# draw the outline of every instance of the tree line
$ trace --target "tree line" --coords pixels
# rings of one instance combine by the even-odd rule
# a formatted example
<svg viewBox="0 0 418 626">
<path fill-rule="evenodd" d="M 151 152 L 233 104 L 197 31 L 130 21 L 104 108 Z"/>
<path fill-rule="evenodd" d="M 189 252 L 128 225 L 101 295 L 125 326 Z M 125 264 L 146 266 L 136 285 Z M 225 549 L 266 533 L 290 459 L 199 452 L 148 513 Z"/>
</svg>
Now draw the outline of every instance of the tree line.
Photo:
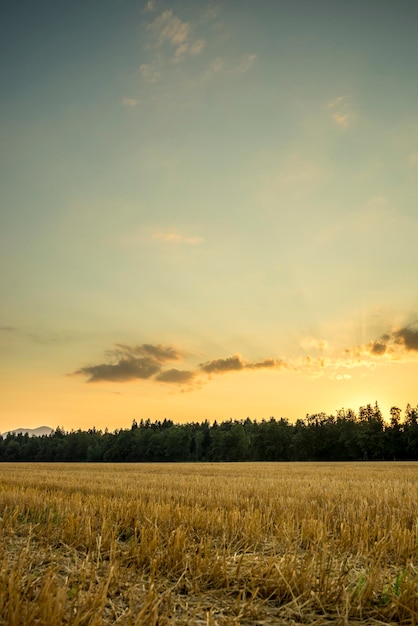
<svg viewBox="0 0 418 626">
<path fill-rule="evenodd" d="M 418 460 L 418 408 L 408 404 L 404 413 L 397 407 L 391 407 L 389 420 L 385 420 L 377 403 L 361 407 L 357 413 L 351 409 L 341 409 L 334 416 L 323 413 L 308 415 L 292 424 L 285 418 L 256 421 L 249 418 L 241 420 L 230 420 L 211 424 L 207 421 L 178 424 L 166 419 L 162 421 L 134 420 L 131 427 L 110 432 L 94 429 L 66 432 L 59 427 L 49 435 L 38 437 L 9 433 L 3 440 L 0 436 L 0 461 L 77 462 L 187 462 L 286 461 L 348 461 L 371 460 Z"/>
</svg>

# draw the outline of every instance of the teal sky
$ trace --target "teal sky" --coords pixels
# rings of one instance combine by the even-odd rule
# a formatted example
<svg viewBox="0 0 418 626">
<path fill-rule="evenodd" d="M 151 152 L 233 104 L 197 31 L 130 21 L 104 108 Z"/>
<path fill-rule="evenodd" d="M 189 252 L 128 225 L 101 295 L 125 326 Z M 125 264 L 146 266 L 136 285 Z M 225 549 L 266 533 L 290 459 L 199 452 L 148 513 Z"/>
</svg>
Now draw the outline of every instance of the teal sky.
<svg viewBox="0 0 418 626">
<path fill-rule="evenodd" d="M 416 284 L 418 261 L 418 154 L 417 3 L 410 1 L 225 0 L 221 2 L 101 0 L 65 2 L 4 0 L 0 10 L 0 264 L 0 369 L 1 375 L 0 430 L 21 426 L 119 427 L 138 417 L 170 417 L 176 420 L 284 416 L 295 419 L 313 411 L 330 411 L 377 400 L 385 407 L 417 403 L 418 299 Z"/>
</svg>

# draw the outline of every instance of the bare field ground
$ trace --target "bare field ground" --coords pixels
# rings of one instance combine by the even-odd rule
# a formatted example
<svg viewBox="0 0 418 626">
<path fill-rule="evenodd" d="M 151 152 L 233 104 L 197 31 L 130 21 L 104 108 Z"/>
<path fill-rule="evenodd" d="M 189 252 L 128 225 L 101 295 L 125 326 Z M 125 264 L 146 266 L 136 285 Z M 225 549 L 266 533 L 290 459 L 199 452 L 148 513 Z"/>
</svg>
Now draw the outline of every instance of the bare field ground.
<svg viewBox="0 0 418 626">
<path fill-rule="evenodd" d="M 418 624 L 418 463 L 298 464 L 242 464 L 103 464 L 0 464 L 0 624 L 10 626 L 92 625 L 233 625 L 254 626 L 288 624 Z"/>
</svg>

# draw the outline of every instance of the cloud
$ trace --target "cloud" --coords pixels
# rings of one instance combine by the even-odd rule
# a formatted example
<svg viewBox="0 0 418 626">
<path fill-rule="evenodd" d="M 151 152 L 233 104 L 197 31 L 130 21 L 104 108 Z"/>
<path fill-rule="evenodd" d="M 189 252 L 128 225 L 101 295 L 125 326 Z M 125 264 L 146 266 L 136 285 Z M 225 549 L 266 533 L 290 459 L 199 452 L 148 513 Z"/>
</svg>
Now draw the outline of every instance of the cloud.
<svg viewBox="0 0 418 626">
<path fill-rule="evenodd" d="M 206 71 L 206 75 L 209 76 L 217 73 L 221 71 L 224 66 L 225 62 L 221 57 L 218 57 L 213 60 L 209 66 Z"/>
<path fill-rule="evenodd" d="M 142 380 L 148 380 L 158 383 L 166 383 L 179 386 L 179 390 L 184 391 L 186 385 L 190 390 L 200 388 L 207 380 L 206 375 L 253 370 L 295 368 L 281 359 L 269 358 L 258 361 L 247 361 L 238 353 L 226 358 L 213 359 L 188 369 L 180 369 L 176 367 L 165 368 L 169 363 L 181 361 L 193 357 L 192 353 L 182 350 L 172 345 L 156 344 L 134 344 L 116 343 L 112 349 L 105 352 L 105 360 L 97 364 L 91 364 L 78 369 L 70 375 L 85 377 L 87 383 L 111 382 L 126 383 Z"/>
<path fill-rule="evenodd" d="M 418 328 L 414 328 L 410 326 L 396 331 L 393 334 L 396 343 L 402 344 L 404 348 L 408 351 L 418 351 Z"/>
<path fill-rule="evenodd" d="M 348 96 L 339 96 L 328 103 L 327 107 L 335 124 L 341 128 L 345 129 L 349 127 L 354 119 L 354 117 L 351 106 L 347 97 Z"/>
<path fill-rule="evenodd" d="M 78 375 L 87 376 L 89 382 L 111 381 L 112 382 L 125 382 L 137 379 L 148 379 L 161 371 L 164 364 L 171 361 L 178 361 L 184 357 L 185 353 L 172 346 L 166 346 L 159 344 L 155 345 L 151 344 L 129 345 L 121 343 L 116 343 L 116 348 L 106 353 L 109 359 L 114 362 L 86 366 L 79 369 L 73 374 Z"/>
<path fill-rule="evenodd" d="M 351 370 L 371 370 L 382 365 L 393 363 L 409 362 L 418 360 L 418 321 L 401 327 L 393 327 L 391 331 L 381 335 L 366 343 L 339 350 L 324 340 L 304 339 L 299 344 L 304 349 L 314 349 L 316 353 L 294 358 L 282 365 L 296 372 L 313 377 L 327 376 L 335 380 L 346 380 Z M 323 352 L 318 356 L 318 351 Z"/>
<path fill-rule="evenodd" d="M 252 362 L 246 363 L 245 368 L 250 369 L 277 369 L 286 368 L 290 366 L 284 361 L 279 359 L 268 358 L 262 361 L 253 363 Z"/>
<path fill-rule="evenodd" d="M 187 384 L 192 382 L 195 376 L 195 372 L 187 370 L 170 369 L 160 373 L 155 380 L 161 382 L 179 384 Z"/>
<path fill-rule="evenodd" d="M 122 355 L 150 357 L 161 363 L 180 360 L 185 356 L 185 353 L 172 346 L 166 346 L 159 344 L 155 345 L 151 344 L 144 344 L 133 346 L 126 344 L 119 343 L 115 344 L 117 349 L 110 354 Z"/>
<path fill-rule="evenodd" d="M 175 51 L 174 58 L 171 60 L 176 63 L 177 63 L 183 60 L 183 59 L 187 54 L 192 55 L 197 55 L 201 53 L 206 44 L 205 40 L 201 39 L 190 44 L 186 42 L 178 46 Z"/>
<path fill-rule="evenodd" d="M 80 339 L 80 335 L 76 333 L 64 331 L 40 330 L 33 330 L 29 328 L 16 327 L 7 325 L 0 326 L 0 334 L 3 335 L 5 341 L 7 340 L 33 343 L 42 346 L 57 346 L 75 342 Z"/>
<path fill-rule="evenodd" d="M 359 350 L 347 349 L 340 354 L 334 357 L 317 357 L 307 356 L 302 359 L 295 360 L 293 364 L 288 366 L 295 372 L 306 375 L 312 378 L 317 378 L 327 376 L 333 380 L 347 380 L 352 377 L 347 371 L 360 368 L 376 368 L 376 362 L 370 358 L 370 354 L 365 353 Z"/>
<path fill-rule="evenodd" d="M 201 53 L 206 45 L 206 41 L 203 39 L 198 39 L 191 44 L 189 48 L 189 51 L 191 55 L 197 55 Z"/>
<path fill-rule="evenodd" d="M 185 42 L 190 34 L 191 26 L 190 22 L 184 22 L 173 14 L 172 10 L 165 10 L 162 14 L 157 17 L 152 23 L 148 24 L 147 29 L 154 34 L 160 46 L 167 42 L 173 46 L 177 46 Z"/>
<path fill-rule="evenodd" d="M 174 14 L 172 10 L 165 10 L 150 23 L 146 27 L 147 31 L 150 33 L 154 41 L 153 46 L 160 49 L 168 46 L 174 49 L 174 55 L 170 60 L 175 63 L 179 63 L 184 60 L 187 56 L 195 56 L 200 54 L 206 46 L 206 41 L 202 38 L 197 38 L 193 36 L 194 24 L 182 20 Z M 162 54 L 160 50 L 160 57 L 162 60 Z"/>
<path fill-rule="evenodd" d="M 240 354 L 236 354 L 232 356 L 224 359 L 215 359 L 199 365 L 201 371 L 210 374 L 220 374 L 232 371 L 238 371 L 246 369 L 256 370 L 259 369 L 280 369 L 290 366 L 282 360 L 270 358 L 257 362 L 249 362 L 244 360 Z"/>
<path fill-rule="evenodd" d="M 125 97 L 127 98 L 123 98 L 122 103 L 125 106 L 130 108 L 134 108 L 137 106 L 138 102 L 139 101 L 133 98 Z"/>
<path fill-rule="evenodd" d="M 152 12 L 155 8 L 155 1 L 153 0 L 148 0 L 148 1 L 145 6 L 144 9 L 145 12 Z"/>
<path fill-rule="evenodd" d="M 416 323 L 408 326 L 392 330 L 390 334 L 382 335 L 379 339 L 369 343 L 367 347 L 371 353 L 371 354 L 379 356 L 388 353 L 395 354 L 395 356 L 399 356 L 397 353 L 397 349 L 401 348 L 407 352 L 418 352 L 418 328 Z"/>
<path fill-rule="evenodd" d="M 202 18 L 206 21 L 211 21 L 216 19 L 218 15 L 219 11 L 219 7 L 217 6 L 212 5 L 207 8 Z"/>
<path fill-rule="evenodd" d="M 170 364 L 193 358 L 193 354 L 172 345 L 144 343 L 136 344 L 116 343 L 113 348 L 105 353 L 106 357 L 102 362 L 81 367 L 72 374 L 85 377 L 88 383 L 105 382 L 129 382 L 143 380 L 148 380 L 158 383 L 166 383 L 180 390 L 187 388 L 190 390 L 197 389 L 214 375 L 265 370 L 285 370 L 314 378 L 325 376 L 335 380 L 346 380 L 350 378 L 350 371 L 361 369 L 375 369 L 379 364 L 418 358 L 418 321 L 407 326 L 397 327 L 375 339 L 367 343 L 337 351 L 335 347 L 330 346 L 327 341 L 308 338 L 301 342 L 301 348 L 314 350 L 313 354 L 285 359 L 269 357 L 259 360 L 246 360 L 239 352 L 224 358 L 214 358 L 185 369 L 174 367 Z M 0 331 L 9 332 L 14 330 L 10 327 L 0 327 Z"/>
<path fill-rule="evenodd" d="M 374 340 L 364 345 L 357 346 L 351 349 L 346 349 L 344 352 L 345 356 L 355 360 L 364 363 L 366 358 L 371 356 L 373 360 L 385 358 L 386 359 L 399 361 L 411 353 L 418 352 L 418 326 L 416 322 L 408 326 L 396 328 Z"/>
<path fill-rule="evenodd" d="M 300 342 L 300 346 L 305 350 L 313 349 L 318 351 L 325 352 L 329 350 L 329 343 L 325 340 L 321 340 L 314 338 L 305 338 Z"/>
<path fill-rule="evenodd" d="M 348 128 L 349 124 L 349 115 L 350 114 L 346 113 L 332 112 L 332 117 L 335 123 L 339 126 L 343 128 Z"/>
<path fill-rule="evenodd" d="M 237 68 L 240 73 L 244 73 L 246 72 L 251 68 L 252 68 L 256 61 L 257 57 L 258 56 L 254 53 L 249 53 L 242 56 L 239 63 Z"/>
<path fill-rule="evenodd" d="M 195 245 L 203 242 L 205 240 L 201 237 L 186 237 L 181 235 L 177 233 L 166 233 L 160 232 L 154 234 L 153 238 L 168 242 L 188 244 L 191 245 Z"/>
<path fill-rule="evenodd" d="M 161 78 L 161 74 L 155 69 L 153 65 L 149 64 L 142 64 L 139 69 L 142 76 L 144 80 L 150 83 L 156 83 Z"/>
<path fill-rule="evenodd" d="M 370 350 L 371 354 L 378 356 L 385 354 L 387 347 L 386 343 L 382 341 L 377 340 L 372 342 L 370 346 Z"/>
<path fill-rule="evenodd" d="M 334 109 L 345 103 L 346 99 L 346 96 L 340 96 L 330 101 L 327 106 L 328 106 L 328 109 Z"/>
<path fill-rule="evenodd" d="M 177 63 L 183 60 L 183 58 L 187 53 L 189 49 L 189 45 L 186 43 L 182 43 L 184 44 L 179 45 L 175 51 L 173 62 Z"/>
<path fill-rule="evenodd" d="M 242 370 L 246 366 L 240 354 L 235 355 L 224 359 L 216 359 L 209 361 L 205 363 L 199 364 L 200 369 L 205 372 L 210 374 L 213 373 L 225 373 L 225 372 Z"/>
<path fill-rule="evenodd" d="M 75 375 L 83 375 L 88 377 L 88 382 L 110 381 L 115 382 L 123 382 L 138 379 L 147 379 L 156 373 L 160 371 L 161 367 L 159 363 L 154 359 L 145 357 L 145 358 L 126 357 L 120 359 L 117 363 L 113 364 L 104 363 L 96 365 L 88 366 L 81 368 L 75 372 Z"/>
</svg>

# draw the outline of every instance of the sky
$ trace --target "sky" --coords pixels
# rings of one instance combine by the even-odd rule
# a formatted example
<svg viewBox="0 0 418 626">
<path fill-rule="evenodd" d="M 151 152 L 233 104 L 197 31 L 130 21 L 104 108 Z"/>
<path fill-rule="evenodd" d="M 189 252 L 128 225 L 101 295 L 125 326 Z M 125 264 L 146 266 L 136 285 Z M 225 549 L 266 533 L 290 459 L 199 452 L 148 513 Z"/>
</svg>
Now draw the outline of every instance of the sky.
<svg viewBox="0 0 418 626">
<path fill-rule="evenodd" d="M 418 202 L 418 36 L 418 5 L 415 0 L 222 0 L 216 3 L 194 0 L 38 0 L 2 1 L 0 13 L 0 432 L 19 427 L 126 428 L 136 419 L 191 421 L 286 417 L 292 422 L 308 414 L 354 408 L 377 401 L 386 417 L 391 406 L 418 405 Z"/>
</svg>

